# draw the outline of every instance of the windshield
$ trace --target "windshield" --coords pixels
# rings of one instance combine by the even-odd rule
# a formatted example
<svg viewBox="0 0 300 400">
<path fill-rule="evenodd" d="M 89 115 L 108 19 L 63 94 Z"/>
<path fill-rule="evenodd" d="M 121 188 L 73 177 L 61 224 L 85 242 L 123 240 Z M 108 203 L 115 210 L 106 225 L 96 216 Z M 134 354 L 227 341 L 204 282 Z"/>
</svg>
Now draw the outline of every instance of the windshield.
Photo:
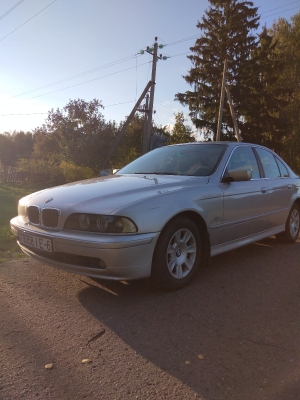
<svg viewBox="0 0 300 400">
<path fill-rule="evenodd" d="M 117 174 L 156 174 L 198 176 L 207 176 L 212 174 L 218 164 L 221 157 L 226 147 L 224 144 L 187 144 L 185 145 L 178 145 L 159 148 L 148 153 L 129 164 L 120 170 Z"/>
</svg>

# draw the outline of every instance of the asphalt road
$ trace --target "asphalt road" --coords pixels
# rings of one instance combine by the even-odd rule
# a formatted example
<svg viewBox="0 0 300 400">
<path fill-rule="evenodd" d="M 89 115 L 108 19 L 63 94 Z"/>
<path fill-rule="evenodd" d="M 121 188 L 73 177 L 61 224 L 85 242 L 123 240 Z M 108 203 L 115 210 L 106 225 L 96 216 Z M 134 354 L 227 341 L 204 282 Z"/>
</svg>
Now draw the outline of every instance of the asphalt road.
<svg viewBox="0 0 300 400">
<path fill-rule="evenodd" d="M 214 258 L 209 269 L 200 272 L 192 284 L 178 292 L 166 292 L 153 289 L 147 280 L 130 283 L 99 281 L 66 273 L 27 259 L 0 264 L 0 400 L 39 399 L 71 400 L 84 399 L 136 399 L 269 400 L 300 400 L 300 241 L 292 245 L 282 245 L 271 238 L 258 243 Z M 44 368 L 46 364 L 53 364 L 52 370 Z"/>
</svg>

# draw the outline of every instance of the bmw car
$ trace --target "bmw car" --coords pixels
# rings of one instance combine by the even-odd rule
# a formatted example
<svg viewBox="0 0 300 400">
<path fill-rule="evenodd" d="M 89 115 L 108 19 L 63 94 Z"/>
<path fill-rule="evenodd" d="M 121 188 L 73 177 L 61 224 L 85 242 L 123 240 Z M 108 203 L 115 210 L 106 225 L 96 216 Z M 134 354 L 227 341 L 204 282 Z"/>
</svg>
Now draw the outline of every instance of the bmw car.
<svg viewBox="0 0 300 400">
<path fill-rule="evenodd" d="M 116 280 L 130 280 L 150 277 L 154 284 L 171 289 L 180 288 L 192 280 L 199 269 L 209 262 L 210 257 L 274 235 L 280 240 L 289 243 L 296 242 L 299 233 L 300 193 L 300 179 L 280 157 L 269 149 L 259 145 L 231 142 L 198 142 L 163 147 L 149 152 L 121 169 L 116 174 L 71 183 L 30 194 L 19 201 L 17 216 L 10 221 L 11 229 L 24 253 L 42 263 L 63 270 L 96 278 Z"/>
</svg>

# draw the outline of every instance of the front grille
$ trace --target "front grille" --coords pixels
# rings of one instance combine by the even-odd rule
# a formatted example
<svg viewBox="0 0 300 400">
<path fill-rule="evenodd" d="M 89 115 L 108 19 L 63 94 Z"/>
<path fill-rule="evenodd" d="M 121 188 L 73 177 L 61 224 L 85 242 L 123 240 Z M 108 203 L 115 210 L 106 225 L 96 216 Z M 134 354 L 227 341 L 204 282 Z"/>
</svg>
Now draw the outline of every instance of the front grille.
<svg viewBox="0 0 300 400">
<path fill-rule="evenodd" d="M 43 209 L 42 212 L 42 223 L 45 227 L 52 228 L 53 228 L 57 227 L 59 215 L 60 214 L 59 210 L 55 209 Z"/>
<path fill-rule="evenodd" d="M 27 207 L 27 210 L 26 210 L 29 221 L 34 224 L 39 224 L 39 208 L 36 206 L 31 206 Z"/>
</svg>

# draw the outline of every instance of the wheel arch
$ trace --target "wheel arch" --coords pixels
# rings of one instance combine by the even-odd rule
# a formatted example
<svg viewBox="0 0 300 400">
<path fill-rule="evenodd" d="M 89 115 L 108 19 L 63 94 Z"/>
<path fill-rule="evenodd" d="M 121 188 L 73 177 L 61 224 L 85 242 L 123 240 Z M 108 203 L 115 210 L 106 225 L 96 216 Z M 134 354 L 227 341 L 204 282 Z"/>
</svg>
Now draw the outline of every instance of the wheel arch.
<svg viewBox="0 0 300 400">
<path fill-rule="evenodd" d="M 299 207 L 300 209 L 300 197 L 298 197 L 294 202 L 292 205 L 292 207 L 294 203 L 295 204 L 296 203 Z"/>
<path fill-rule="evenodd" d="M 200 214 L 194 211 L 190 210 L 186 210 L 172 216 L 166 223 L 162 229 L 160 235 L 162 234 L 162 233 L 169 223 L 178 218 L 184 217 L 188 218 L 192 221 L 196 222 L 197 227 L 201 236 L 203 239 L 203 250 L 201 257 L 201 264 L 203 265 L 207 265 L 209 264 L 210 256 L 210 237 L 205 220 L 204 220 Z"/>
</svg>

